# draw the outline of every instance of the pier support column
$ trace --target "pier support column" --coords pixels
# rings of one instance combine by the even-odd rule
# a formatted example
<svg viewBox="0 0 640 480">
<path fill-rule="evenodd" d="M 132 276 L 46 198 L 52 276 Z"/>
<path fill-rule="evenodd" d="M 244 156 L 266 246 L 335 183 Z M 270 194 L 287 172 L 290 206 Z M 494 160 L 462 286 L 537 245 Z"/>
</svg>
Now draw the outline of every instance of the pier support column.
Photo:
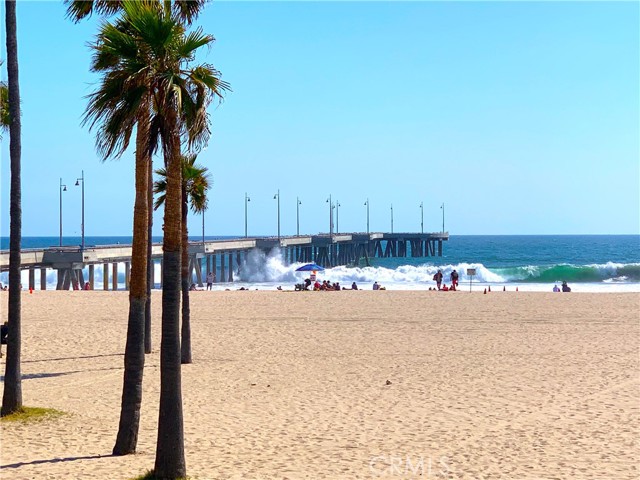
<svg viewBox="0 0 640 480">
<path fill-rule="evenodd" d="M 112 287 L 113 291 L 117 291 L 118 289 L 118 264 L 119 263 L 115 262 L 112 265 Z"/>
<path fill-rule="evenodd" d="M 217 258 L 215 254 L 213 254 L 211 259 L 212 261 L 212 269 L 209 271 L 212 271 L 214 275 L 214 282 L 216 283 L 219 281 L 217 273 Z"/>
<path fill-rule="evenodd" d="M 229 271 L 228 281 L 231 282 L 233 282 L 233 253 L 229 253 L 228 257 Z"/>
<path fill-rule="evenodd" d="M 103 288 L 106 292 L 109 288 L 109 264 L 104 262 L 103 267 Z"/>
<path fill-rule="evenodd" d="M 155 285 L 155 263 L 153 259 L 150 259 L 150 275 L 149 280 L 151 289 L 154 289 Z"/>
<path fill-rule="evenodd" d="M 34 267 L 30 267 L 29 270 L 29 289 L 34 290 L 35 288 L 35 269 Z"/>
<path fill-rule="evenodd" d="M 67 269 L 62 268 L 58 268 L 57 271 L 57 283 L 56 290 L 62 290 L 64 286 Z"/>
<path fill-rule="evenodd" d="M 225 260 L 225 256 L 223 252 L 220 256 L 220 277 L 222 282 L 226 282 Z"/>
<path fill-rule="evenodd" d="M 125 262 L 125 290 L 129 291 L 130 275 L 130 262 Z"/>
<path fill-rule="evenodd" d="M 40 288 L 41 290 L 45 290 L 47 289 L 46 274 L 46 268 L 41 268 L 40 271 Z"/>
<path fill-rule="evenodd" d="M 95 268 L 93 264 L 88 266 L 88 270 L 90 289 L 94 291 L 95 283 Z"/>
</svg>

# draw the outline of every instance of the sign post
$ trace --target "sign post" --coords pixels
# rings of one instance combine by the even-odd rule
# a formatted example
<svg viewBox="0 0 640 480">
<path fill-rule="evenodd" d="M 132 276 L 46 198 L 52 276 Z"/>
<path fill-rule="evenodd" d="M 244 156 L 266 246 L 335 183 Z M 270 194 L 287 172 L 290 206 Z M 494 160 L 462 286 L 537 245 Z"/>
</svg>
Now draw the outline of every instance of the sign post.
<svg viewBox="0 0 640 480">
<path fill-rule="evenodd" d="M 474 268 L 469 268 L 466 270 L 466 274 L 469 276 L 470 280 L 470 293 L 472 290 L 472 278 L 475 274 L 476 276 L 476 269 Z"/>
</svg>

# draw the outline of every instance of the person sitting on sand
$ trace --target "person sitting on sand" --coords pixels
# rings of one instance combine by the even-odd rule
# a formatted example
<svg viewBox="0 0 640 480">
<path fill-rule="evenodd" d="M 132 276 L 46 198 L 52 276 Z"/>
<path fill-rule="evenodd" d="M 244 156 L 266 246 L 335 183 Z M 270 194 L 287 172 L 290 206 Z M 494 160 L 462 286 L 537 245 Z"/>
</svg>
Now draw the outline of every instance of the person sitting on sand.
<svg viewBox="0 0 640 480">
<path fill-rule="evenodd" d="M 315 291 L 319 291 L 321 289 L 321 285 L 319 281 L 317 279 L 314 284 L 314 286 L 313 290 Z"/>
<path fill-rule="evenodd" d="M 377 281 L 375 281 L 373 285 L 373 290 L 379 290 L 380 287 Z"/>
<path fill-rule="evenodd" d="M 191 291 L 195 291 L 197 290 L 196 285 L 195 283 L 192 283 L 189 289 Z"/>
<path fill-rule="evenodd" d="M 571 292 L 571 288 L 568 286 L 566 281 L 563 281 L 562 284 L 562 292 Z"/>
<path fill-rule="evenodd" d="M 441 289 L 441 291 L 448 291 L 449 289 L 446 284 L 444 284 Z"/>
<path fill-rule="evenodd" d="M 358 288 L 356 283 L 355 280 L 352 284 L 351 289 L 354 290 L 358 290 Z"/>
<path fill-rule="evenodd" d="M 556 285 L 558 284 L 554 285 L 553 290 L 553 292 L 561 292 L 560 288 Z"/>
<path fill-rule="evenodd" d="M 307 290 L 308 290 L 312 283 L 310 278 L 306 278 L 304 282 L 304 289 Z"/>
</svg>

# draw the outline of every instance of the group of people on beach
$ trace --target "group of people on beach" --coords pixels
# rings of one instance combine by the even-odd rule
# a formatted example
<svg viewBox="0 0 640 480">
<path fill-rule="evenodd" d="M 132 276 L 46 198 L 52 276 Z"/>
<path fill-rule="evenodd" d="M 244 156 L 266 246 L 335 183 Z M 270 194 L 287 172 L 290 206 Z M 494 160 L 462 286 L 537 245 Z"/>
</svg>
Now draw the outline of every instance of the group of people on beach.
<svg viewBox="0 0 640 480">
<path fill-rule="evenodd" d="M 566 281 L 563 281 L 562 284 L 561 289 L 556 283 L 553 288 L 553 292 L 571 292 L 571 288 L 568 285 Z"/>
<path fill-rule="evenodd" d="M 433 280 L 436 281 L 437 290 L 448 291 L 453 291 L 457 290 L 459 278 L 459 275 L 455 269 L 451 272 L 450 277 L 451 286 L 448 288 L 446 284 L 442 284 L 443 279 L 443 275 L 442 270 L 439 269 L 433 277 Z"/>
</svg>

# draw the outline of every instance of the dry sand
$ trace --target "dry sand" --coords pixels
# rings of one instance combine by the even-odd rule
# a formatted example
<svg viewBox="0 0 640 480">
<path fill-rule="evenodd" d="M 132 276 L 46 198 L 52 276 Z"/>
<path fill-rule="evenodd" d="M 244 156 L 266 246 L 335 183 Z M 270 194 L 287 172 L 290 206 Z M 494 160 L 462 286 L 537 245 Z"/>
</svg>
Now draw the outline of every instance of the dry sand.
<svg viewBox="0 0 640 480">
<path fill-rule="evenodd" d="M 323 292 L 192 292 L 193 364 L 183 367 L 186 460 L 189 476 L 198 479 L 308 479 L 411 478 L 434 479 L 638 479 L 640 294 L 466 293 L 371 291 Z M 128 299 L 127 292 L 34 292 L 23 296 L 23 388 L 25 405 L 57 408 L 71 415 L 28 425 L 2 424 L 1 477 L 9 479 L 126 479 L 142 473 L 154 465 L 159 385 L 160 292 L 154 292 L 154 353 L 147 356 L 138 455 L 110 457 L 118 422 Z"/>
</svg>

